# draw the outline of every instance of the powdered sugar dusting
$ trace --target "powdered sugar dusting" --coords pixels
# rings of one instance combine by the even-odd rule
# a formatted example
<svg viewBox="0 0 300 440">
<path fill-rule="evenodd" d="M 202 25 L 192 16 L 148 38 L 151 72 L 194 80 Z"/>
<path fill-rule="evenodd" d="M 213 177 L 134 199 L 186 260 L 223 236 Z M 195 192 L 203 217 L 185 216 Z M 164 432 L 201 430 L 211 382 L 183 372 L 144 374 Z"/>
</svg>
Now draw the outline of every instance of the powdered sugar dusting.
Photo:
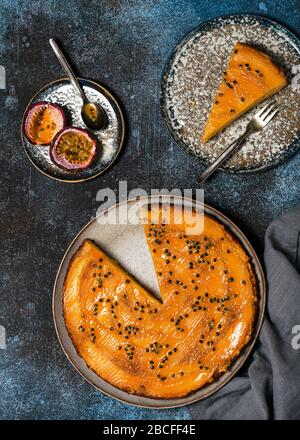
<svg viewBox="0 0 300 440">
<path fill-rule="evenodd" d="M 224 147 L 242 134 L 249 120 L 265 103 L 253 109 L 233 123 L 221 133 L 206 144 L 201 142 L 201 136 L 216 92 L 232 48 L 238 41 L 253 45 L 271 56 L 275 63 L 283 68 L 290 83 L 276 95 L 275 99 L 281 106 L 279 114 L 263 131 L 250 137 L 243 146 L 222 168 L 230 170 L 250 170 L 267 167 L 280 162 L 297 147 L 300 131 L 299 123 L 300 105 L 300 44 L 290 33 L 280 26 L 264 18 L 245 16 L 231 16 L 214 20 L 205 24 L 187 36 L 176 49 L 163 81 L 163 107 L 169 127 L 176 140 L 191 156 L 211 162 L 223 151 Z"/>
</svg>

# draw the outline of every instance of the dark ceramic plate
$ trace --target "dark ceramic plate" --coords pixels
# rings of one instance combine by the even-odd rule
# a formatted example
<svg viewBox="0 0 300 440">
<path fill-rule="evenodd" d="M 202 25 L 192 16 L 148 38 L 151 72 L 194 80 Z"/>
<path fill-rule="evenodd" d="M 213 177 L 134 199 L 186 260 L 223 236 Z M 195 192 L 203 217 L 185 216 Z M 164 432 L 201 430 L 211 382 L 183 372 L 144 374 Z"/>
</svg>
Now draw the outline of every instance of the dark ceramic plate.
<svg viewBox="0 0 300 440">
<path fill-rule="evenodd" d="M 200 159 L 206 164 L 212 163 L 225 147 L 242 133 L 251 117 L 266 103 L 261 104 L 241 117 L 207 143 L 200 141 L 209 111 L 232 48 L 239 41 L 252 45 L 270 55 L 276 64 L 282 67 L 288 78 L 289 84 L 273 98 L 281 105 L 280 113 L 263 131 L 250 137 L 239 151 L 222 166 L 225 171 L 258 171 L 281 163 L 299 147 L 300 129 L 299 121 L 300 105 L 300 41 L 288 30 L 278 23 L 261 16 L 243 15 L 232 15 L 211 20 L 201 25 L 185 37 L 176 47 L 163 73 L 161 105 L 164 119 L 169 130 L 174 139 L 184 152 L 194 159 Z"/>
<path fill-rule="evenodd" d="M 22 123 L 21 134 L 24 148 L 28 157 L 35 167 L 44 174 L 54 179 L 65 182 L 74 183 L 92 179 L 103 173 L 116 159 L 121 149 L 124 139 L 124 119 L 120 106 L 116 100 L 108 90 L 99 84 L 93 81 L 85 79 L 79 79 L 80 83 L 84 89 L 87 96 L 91 101 L 99 103 L 104 109 L 108 117 L 108 126 L 103 130 L 91 132 L 98 142 L 99 148 L 99 153 L 96 159 L 90 167 L 86 169 L 77 171 L 67 171 L 58 167 L 51 161 L 49 153 L 49 146 L 45 146 L 33 145 L 28 141 L 23 132 L 23 120 Z M 40 101 L 46 101 L 60 104 L 65 110 L 67 117 L 67 125 L 73 125 L 82 128 L 86 128 L 83 123 L 81 117 L 81 106 L 82 102 L 74 90 L 68 79 L 64 78 L 52 82 L 43 87 L 32 99 L 29 104 Z"/>
<path fill-rule="evenodd" d="M 53 294 L 53 314 L 57 335 L 63 350 L 74 368 L 91 384 L 104 393 L 124 402 L 135 405 L 152 408 L 167 408 L 187 405 L 207 397 L 225 385 L 238 371 L 249 355 L 257 338 L 263 319 L 265 306 L 266 292 L 264 275 L 258 257 L 247 239 L 234 223 L 218 211 L 208 205 L 204 205 L 205 212 L 224 225 L 243 246 L 250 258 L 256 275 L 258 292 L 257 315 L 253 331 L 253 337 L 233 362 L 228 370 L 212 383 L 185 397 L 169 399 L 155 399 L 129 394 L 113 386 L 95 374 L 78 354 L 71 340 L 65 325 L 63 313 L 63 285 L 71 258 L 85 239 L 91 239 L 113 258 L 117 261 L 147 289 L 157 297 L 160 297 L 156 276 L 151 258 L 144 235 L 143 224 L 109 224 L 105 218 L 108 211 L 111 219 L 117 219 L 125 213 L 129 216 L 140 208 L 142 204 L 151 203 L 155 204 L 159 202 L 178 205 L 181 209 L 184 206 L 188 208 L 195 207 L 200 210 L 204 206 L 188 198 L 164 196 L 153 196 L 131 200 L 114 206 L 107 211 L 103 212 L 84 227 L 75 238 L 67 250 L 60 265 L 55 282 Z"/>
</svg>

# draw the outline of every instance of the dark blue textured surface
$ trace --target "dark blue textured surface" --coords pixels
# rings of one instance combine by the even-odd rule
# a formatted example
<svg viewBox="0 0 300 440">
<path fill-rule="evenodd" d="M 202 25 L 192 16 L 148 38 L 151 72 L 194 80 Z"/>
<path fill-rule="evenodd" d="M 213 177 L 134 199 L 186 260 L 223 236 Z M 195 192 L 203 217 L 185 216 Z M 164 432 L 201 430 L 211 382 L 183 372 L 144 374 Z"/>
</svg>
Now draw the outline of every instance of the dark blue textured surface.
<svg viewBox="0 0 300 440">
<path fill-rule="evenodd" d="M 284 23 L 297 33 L 300 22 L 300 0 L 236 1 L 101 1 L 33 1 L 29 2 L 2 0 L 0 7 L 0 63 L 7 68 L 7 91 L 0 91 L 1 121 L 1 135 L 0 162 L 2 183 L 0 203 L 1 215 L 0 221 L 2 245 L 0 250 L 1 260 L 0 278 L 1 292 L 0 324 L 7 328 L 7 350 L 0 350 L 0 418 L 28 419 L 33 418 L 100 418 L 130 419 L 147 418 L 190 418 L 187 408 L 155 411 L 127 406 L 102 395 L 85 382 L 71 367 L 60 348 L 54 332 L 51 313 L 51 298 L 53 282 L 58 265 L 67 245 L 83 225 L 95 214 L 98 204 L 95 198 L 98 190 L 106 187 L 117 188 L 118 180 L 128 180 L 128 188 L 195 188 L 195 178 L 201 170 L 198 164 L 189 160 L 175 145 L 163 124 L 159 109 L 160 78 L 164 64 L 176 44 L 186 33 L 205 20 L 225 14 L 243 12 L 265 14 Z M 126 146 L 114 167 L 98 180 L 75 186 L 65 185 L 46 178 L 31 167 L 22 150 L 19 134 L 19 127 L 22 113 L 29 99 L 40 87 L 63 74 L 47 43 L 50 36 L 60 39 L 81 75 L 93 78 L 108 85 L 120 98 L 126 110 L 129 130 Z M 263 173 L 249 176 L 236 176 L 219 173 L 206 184 L 206 201 L 236 221 L 261 253 L 264 232 L 269 221 L 275 216 L 300 202 L 300 153 L 281 166 Z"/>
</svg>

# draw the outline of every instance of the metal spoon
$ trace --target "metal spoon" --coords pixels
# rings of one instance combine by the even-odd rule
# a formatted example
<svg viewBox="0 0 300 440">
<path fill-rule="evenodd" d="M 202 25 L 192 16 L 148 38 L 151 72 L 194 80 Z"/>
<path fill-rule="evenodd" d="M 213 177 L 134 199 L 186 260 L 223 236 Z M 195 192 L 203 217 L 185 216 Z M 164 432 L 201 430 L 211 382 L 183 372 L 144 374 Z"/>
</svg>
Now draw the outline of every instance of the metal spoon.
<svg viewBox="0 0 300 440">
<path fill-rule="evenodd" d="M 75 89 L 82 99 L 83 103 L 81 111 L 81 116 L 83 121 L 88 128 L 92 130 L 99 130 L 104 128 L 107 123 L 107 117 L 105 112 L 102 107 L 95 103 L 90 102 L 87 98 L 75 75 L 61 50 L 57 44 L 54 39 L 50 38 L 49 41 L 51 46 L 61 65 L 65 71 L 69 78 L 71 83 Z"/>
</svg>

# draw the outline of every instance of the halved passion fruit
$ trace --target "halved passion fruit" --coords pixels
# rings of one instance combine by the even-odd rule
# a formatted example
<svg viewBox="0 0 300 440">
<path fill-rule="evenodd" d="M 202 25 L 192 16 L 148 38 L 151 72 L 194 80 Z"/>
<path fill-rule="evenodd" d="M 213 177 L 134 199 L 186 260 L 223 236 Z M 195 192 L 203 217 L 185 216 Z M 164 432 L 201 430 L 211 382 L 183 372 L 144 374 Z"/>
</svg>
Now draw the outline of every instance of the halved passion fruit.
<svg viewBox="0 0 300 440">
<path fill-rule="evenodd" d="M 32 144 L 49 145 L 60 130 L 66 126 L 66 119 L 64 111 L 60 105 L 44 102 L 38 102 L 31 105 L 27 110 L 25 117 L 24 128 L 24 132 L 27 138 Z"/>
<path fill-rule="evenodd" d="M 57 166 L 70 171 L 75 170 L 81 170 L 90 166 L 96 155 L 97 151 L 97 146 L 96 142 L 87 131 L 76 127 L 66 127 L 57 134 L 52 143 L 50 149 L 50 157 Z"/>
</svg>

